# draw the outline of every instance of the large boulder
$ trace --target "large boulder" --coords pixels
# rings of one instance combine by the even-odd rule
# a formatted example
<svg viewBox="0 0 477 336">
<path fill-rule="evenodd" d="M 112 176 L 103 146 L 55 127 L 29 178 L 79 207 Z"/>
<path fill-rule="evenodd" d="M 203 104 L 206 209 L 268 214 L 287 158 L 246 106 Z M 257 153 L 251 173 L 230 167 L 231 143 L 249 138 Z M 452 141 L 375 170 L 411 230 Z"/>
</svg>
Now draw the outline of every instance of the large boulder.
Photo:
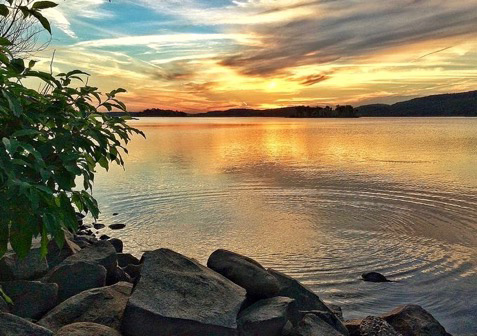
<svg viewBox="0 0 477 336">
<path fill-rule="evenodd" d="M 151 252 L 146 252 L 143 256 L 143 264 L 140 278 L 127 305 L 123 318 L 122 329 L 127 336 L 226 336 L 237 335 L 237 315 L 246 298 L 246 291 L 221 275 L 191 259 L 168 249 L 161 249 Z"/>
<path fill-rule="evenodd" d="M 250 306 L 240 313 L 238 321 L 240 334 L 242 336 L 281 336 L 283 330 L 291 314 L 293 314 L 294 307 L 293 306 L 294 300 L 286 297 L 275 297 L 272 298 L 260 300 Z"/>
<path fill-rule="evenodd" d="M 89 262 L 76 262 L 72 261 L 68 262 L 65 261 L 52 270 L 44 280 L 45 282 L 57 284 L 59 288 L 58 293 L 58 299 L 60 303 L 67 299 L 86 290 L 105 286 L 107 273 L 106 269 L 101 265 Z"/>
<path fill-rule="evenodd" d="M 297 336 L 345 336 L 348 334 L 344 334 L 338 331 L 325 321 L 315 314 L 306 314 L 303 318 L 294 329 L 294 335 Z"/>
<path fill-rule="evenodd" d="M 235 283 L 247 290 L 247 294 L 253 298 L 267 298 L 276 296 L 279 290 L 279 284 L 277 280 L 262 267 L 259 263 L 252 259 L 223 249 L 219 249 L 212 253 L 208 260 L 207 265 L 208 267 L 221 274 Z"/>
<path fill-rule="evenodd" d="M 60 248 L 54 240 L 52 240 L 48 243 L 48 247 L 47 262 L 50 270 L 58 265 L 64 260 L 76 252 L 80 249 L 77 245 L 71 242 L 63 244 L 64 245 Z"/>
<path fill-rule="evenodd" d="M 56 332 L 54 336 L 122 336 L 118 331 L 114 329 L 100 324 L 87 322 L 77 322 L 63 327 Z"/>
<path fill-rule="evenodd" d="M 360 336 L 360 326 L 363 320 L 357 319 L 353 319 L 355 320 L 346 320 L 344 323 L 349 333 L 349 336 Z"/>
<path fill-rule="evenodd" d="M 112 238 L 108 240 L 113 246 L 115 249 L 117 253 L 122 253 L 123 251 L 124 246 L 123 241 L 117 238 Z"/>
<path fill-rule="evenodd" d="M 48 271 L 48 264 L 46 259 L 41 256 L 40 249 L 32 249 L 28 255 L 25 258 L 21 259 L 14 253 L 9 253 L 3 256 L 0 260 L 0 281 L 23 280 L 28 280 L 40 278 L 43 275 Z"/>
<path fill-rule="evenodd" d="M 421 307 L 417 305 L 403 305 L 382 316 L 381 317 L 393 327 L 398 332 L 405 336 L 450 336 L 445 329 L 431 314 Z"/>
<path fill-rule="evenodd" d="M 327 312 L 331 312 L 331 311 L 318 296 L 312 291 L 298 281 L 282 273 L 272 269 L 267 270 L 278 280 L 280 288 L 278 294 L 280 296 L 284 296 L 289 297 L 295 299 L 297 309 L 304 311 L 313 311 L 317 310 Z"/>
<path fill-rule="evenodd" d="M 47 329 L 30 322 L 27 320 L 12 314 L 0 312 L 0 336 L 53 336 L 53 332 Z"/>
<path fill-rule="evenodd" d="M 11 306 L 10 312 L 15 315 L 25 318 L 34 319 L 38 319 L 55 306 L 57 302 L 58 292 L 58 285 L 33 281 L 25 281 L 21 280 L 17 281 L 4 282 L 0 284 L 3 289 L 13 302 Z"/>
<path fill-rule="evenodd" d="M 379 317 L 369 316 L 363 320 L 360 324 L 359 330 L 360 332 L 360 336 L 402 336 L 396 330 L 383 319 Z"/>
<path fill-rule="evenodd" d="M 116 251 L 112 244 L 108 241 L 100 241 L 81 250 L 77 253 L 65 259 L 62 264 L 66 263 L 87 262 L 97 264 L 103 266 L 106 270 L 108 276 L 112 275 L 115 271 L 117 264 L 117 258 Z"/>
<path fill-rule="evenodd" d="M 119 283 L 112 286 L 88 290 L 83 292 L 68 299 L 60 304 L 43 317 L 38 323 L 43 326 L 52 330 L 56 331 L 66 325 L 78 322 L 92 322 L 108 326 L 115 329 L 119 329 L 124 310 L 132 289 L 132 285 L 128 283 Z"/>
</svg>

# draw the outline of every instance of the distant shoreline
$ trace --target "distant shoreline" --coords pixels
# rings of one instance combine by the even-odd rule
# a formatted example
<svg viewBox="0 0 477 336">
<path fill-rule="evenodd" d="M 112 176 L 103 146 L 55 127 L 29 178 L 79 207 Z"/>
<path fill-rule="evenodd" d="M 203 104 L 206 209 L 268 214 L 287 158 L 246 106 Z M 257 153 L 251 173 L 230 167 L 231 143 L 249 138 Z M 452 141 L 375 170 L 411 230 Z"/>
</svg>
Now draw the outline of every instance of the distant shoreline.
<svg viewBox="0 0 477 336">
<path fill-rule="evenodd" d="M 238 108 L 234 109 L 213 111 L 198 113 L 188 113 L 180 111 L 161 109 L 159 108 L 147 109 L 142 112 L 130 112 L 129 114 L 120 112 L 109 112 L 109 114 L 118 116 L 125 115 L 129 115 L 133 117 L 193 117 L 197 118 L 212 117 L 252 117 L 309 118 L 315 119 L 322 118 L 348 118 L 371 117 L 477 117 L 477 91 L 471 91 L 469 92 L 435 95 L 412 99 L 407 101 L 399 102 L 391 105 L 383 104 L 377 104 L 363 105 L 356 108 L 350 105 L 338 105 L 333 108 L 329 106 L 324 107 L 318 106 L 294 106 L 270 109 L 260 109 Z"/>
</svg>

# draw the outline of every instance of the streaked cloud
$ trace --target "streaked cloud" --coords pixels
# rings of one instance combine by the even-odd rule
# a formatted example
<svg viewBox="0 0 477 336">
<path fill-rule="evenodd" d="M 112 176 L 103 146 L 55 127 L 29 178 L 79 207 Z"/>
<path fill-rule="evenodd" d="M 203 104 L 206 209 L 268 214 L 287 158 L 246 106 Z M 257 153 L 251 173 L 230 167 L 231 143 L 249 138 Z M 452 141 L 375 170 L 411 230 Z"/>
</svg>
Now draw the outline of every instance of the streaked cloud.
<svg viewBox="0 0 477 336">
<path fill-rule="evenodd" d="M 91 70 L 98 86 L 108 89 L 126 84 L 129 91 L 126 100 L 134 110 L 155 106 L 193 111 L 245 106 L 254 107 L 274 107 L 295 104 L 322 104 L 376 102 L 392 102 L 403 98 L 445 92 L 475 89 L 477 82 L 475 64 L 477 57 L 477 0 L 407 0 L 385 1 L 329 0 L 136 0 L 115 0 L 111 3 L 101 0 L 70 0 L 47 13 L 57 28 L 65 34 L 65 39 L 54 40 L 51 47 L 58 50 L 56 59 L 58 71 L 78 67 Z"/>
</svg>

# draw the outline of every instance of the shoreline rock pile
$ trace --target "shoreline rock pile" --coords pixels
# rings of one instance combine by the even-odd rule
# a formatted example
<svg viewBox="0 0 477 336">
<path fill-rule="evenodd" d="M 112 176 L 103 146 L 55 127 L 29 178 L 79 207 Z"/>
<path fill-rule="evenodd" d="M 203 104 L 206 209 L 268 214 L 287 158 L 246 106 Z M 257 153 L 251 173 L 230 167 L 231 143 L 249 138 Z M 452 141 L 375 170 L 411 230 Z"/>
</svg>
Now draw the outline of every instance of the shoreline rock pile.
<svg viewBox="0 0 477 336">
<path fill-rule="evenodd" d="M 122 243 L 76 235 L 70 244 L 66 244 L 61 250 L 52 243 L 49 247 L 49 253 L 46 260 L 39 259 L 38 251 L 34 249 L 26 259 L 20 260 L 10 253 L 0 260 L 0 284 L 13 301 L 13 306 L 0 299 L 0 336 L 67 336 L 248 336 L 451 336 L 423 307 L 415 305 L 402 306 L 382 316 L 370 316 L 362 320 L 344 321 L 339 307 L 325 304 L 316 294 L 295 279 L 272 269 L 266 269 L 253 259 L 225 250 L 216 250 L 209 258 L 206 266 L 169 249 L 160 249 L 144 253 L 141 260 L 122 252 Z"/>
</svg>

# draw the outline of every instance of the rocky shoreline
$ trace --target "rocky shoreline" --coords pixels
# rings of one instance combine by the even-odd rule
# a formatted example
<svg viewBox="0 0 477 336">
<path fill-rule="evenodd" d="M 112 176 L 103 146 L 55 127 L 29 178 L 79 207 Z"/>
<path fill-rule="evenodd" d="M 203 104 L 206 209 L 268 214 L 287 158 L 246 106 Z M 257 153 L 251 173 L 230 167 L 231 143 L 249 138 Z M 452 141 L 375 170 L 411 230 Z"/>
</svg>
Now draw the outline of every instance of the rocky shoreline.
<svg viewBox="0 0 477 336">
<path fill-rule="evenodd" d="M 54 242 L 49 244 L 47 260 L 41 259 L 39 249 L 33 249 L 27 258 L 19 261 L 12 252 L 0 259 L 0 285 L 12 300 L 13 305 L 0 298 L 0 336 L 91 336 L 348 336 L 451 336 L 435 318 L 421 307 L 413 304 L 401 306 L 382 316 L 369 316 L 362 320 L 345 321 L 339 307 L 325 303 L 313 292 L 296 280 L 273 269 L 266 269 L 253 259 L 225 250 L 216 250 L 209 258 L 206 266 L 169 249 L 161 249 L 145 252 L 140 260 L 128 253 L 124 253 L 122 240 L 103 236 L 99 240 L 88 227 L 83 226 L 60 251 Z"/>
</svg>

